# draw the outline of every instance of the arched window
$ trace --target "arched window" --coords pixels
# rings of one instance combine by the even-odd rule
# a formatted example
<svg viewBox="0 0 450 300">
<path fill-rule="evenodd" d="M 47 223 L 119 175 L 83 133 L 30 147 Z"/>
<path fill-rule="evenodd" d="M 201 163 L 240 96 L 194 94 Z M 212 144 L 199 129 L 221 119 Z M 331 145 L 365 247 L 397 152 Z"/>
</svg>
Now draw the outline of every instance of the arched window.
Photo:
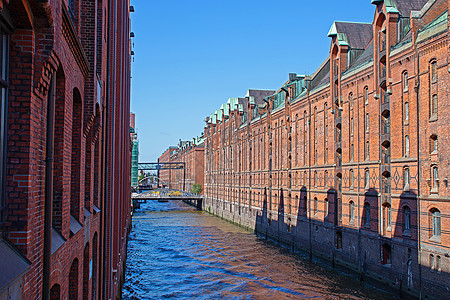
<svg viewBox="0 0 450 300">
<path fill-rule="evenodd" d="M 79 265 L 77 257 L 75 258 L 70 268 L 69 277 L 69 300 L 77 300 L 78 298 L 78 286 L 79 288 L 78 281 L 78 275 L 79 277 L 78 270 Z"/>
<path fill-rule="evenodd" d="M 388 203 L 384 203 L 382 207 L 382 214 L 383 220 L 382 218 L 383 224 L 383 234 L 386 234 L 386 232 L 391 230 L 391 205 Z"/>
<path fill-rule="evenodd" d="M 403 209 L 403 229 L 404 233 L 407 233 L 411 228 L 411 211 L 409 207 L 408 206 L 404 206 Z"/>
<path fill-rule="evenodd" d="M 366 132 L 369 132 L 370 124 L 369 124 L 370 122 L 369 113 L 366 113 L 366 117 L 365 121 L 366 125 L 365 123 L 366 127 Z"/>
<path fill-rule="evenodd" d="M 407 167 L 405 167 L 403 171 L 404 190 L 404 191 L 408 191 L 410 187 L 410 175 L 409 168 Z"/>
<path fill-rule="evenodd" d="M 371 217 L 370 216 L 370 204 L 366 202 L 364 205 L 364 226 L 368 228 L 370 228 Z"/>
<path fill-rule="evenodd" d="M 431 169 L 432 179 L 432 191 L 437 193 L 439 184 L 438 171 L 438 167 L 435 165 L 433 165 Z"/>
<path fill-rule="evenodd" d="M 409 103 L 407 102 L 405 102 L 404 107 L 404 119 L 406 123 L 409 119 Z"/>
<path fill-rule="evenodd" d="M 434 255 L 432 254 L 430 254 L 429 259 L 429 264 L 431 271 L 433 271 L 435 266 L 435 264 Z"/>
<path fill-rule="evenodd" d="M 317 216 L 318 212 L 318 199 L 316 196 L 314 199 L 314 215 Z"/>
<path fill-rule="evenodd" d="M 313 183 L 314 187 L 317 187 L 317 171 L 314 171 Z"/>
<path fill-rule="evenodd" d="M 354 187 L 354 174 L 353 169 L 350 169 L 349 174 L 350 189 L 353 189 Z"/>
<path fill-rule="evenodd" d="M 51 289 L 50 292 L 50 300 L 59 300 L 60 298 L 60 285 L 58 284 L 54 284 Z"/>
<path fill-rule="evenodd" d="M 436 82 L 437 80 L 437 62 L 436 60 L 432 60 L 430 63 L 430 78 L 431 82 Z"/>
<path fill-rule="evenodd" d="M 349 221 L 352 225 L 354 223 L 355 219 L 355 203 L 352 201 L 350 201 L 349 206 L 350 214 L 349 218 L 350 217 Z"/>
<path fill-rule="evenodd" d="M 354 108 L 353 107 L 353 93 L 350 93 L 349 95 L 349 99 L 350 109 Z"/>
<path fill-rule="evenodd" d="M 410 144 L 409 137 L 407 134 L 405 137 L 404 143 L 405 141 L 404 150 L 404 156 L 407 157 L 409 156 L 410 148 Z"/>
<path fill-rule="evenodd" d="M 325 213 L 325 218 L 328 216 L 329 212 L 329 203 L 327 198 L 324 199 L 325 205 L 324 209 Z"/>
<path fill-rule="evenodd" d="M 439 239 L 440 242 L 441 234 L 441 213 L 438 209 L 434 208 L 429 211 L 430 215 L 431 231 L 431 238 Z"/>
<path fill-rule="evenodd" d="M 354 144 L 352 143 L 350 147 L 350 161 L 353 161 L 354 159 Z"/>
<path fill-rule="evenodd" d="M 365 189 L 369 189 L 370 181 L 370 173 L 369 169 L 365 169 Z"/>
<path fill-rule="evenodd" d="M 324 174 L 324 186 L 327 187 L 328 187 L 328 171 L 325 171 Z"/>
<path fill-rule="evenodd" d="M 370 146 L 369 141 L 366 141 L 365 153 L 366 155 L 366 160 L 369 160 L 370 158 Z"/>
<path fill-rule="evenodd" d="M 368 103 L 369 96 L 368 95 L 369 93 L 367 85 L 365 88 L 364 86 L 364 95 L 363 93 L 364 97 L 363 95 L 365 103 L 365 104 L 369 104 Z"/>
<path fill-rule="evenodd" d="M 406 92 L 408 91 L 408 74 L 405 70 L 405 72 L 403 72 L 402 77 L 402 81 L 403 91 Z"/>
</svg>

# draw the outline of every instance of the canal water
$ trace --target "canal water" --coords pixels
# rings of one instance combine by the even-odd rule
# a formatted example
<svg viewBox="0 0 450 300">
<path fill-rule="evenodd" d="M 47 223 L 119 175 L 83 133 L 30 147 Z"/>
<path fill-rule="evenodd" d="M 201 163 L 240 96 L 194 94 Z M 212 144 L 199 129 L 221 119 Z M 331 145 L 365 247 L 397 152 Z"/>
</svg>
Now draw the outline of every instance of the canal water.
<svg viewBox="0 0 450 300">
<path fill-rule="evenodd" d="M 137 210 L 133 217 L 133 227 L 129 237 L 126 277 L 123 293 L 123 299 L 303 299 L 396 299 L 392 294 L 366 284 L 364 285 L 351 276 L 311 262 L 300 255 L 294 255 L 287 250 L 258 237 L 252 233 L 211 215 L 196 210 L 180 201 L 159 202 L 150 201 Z"/>
</svg>

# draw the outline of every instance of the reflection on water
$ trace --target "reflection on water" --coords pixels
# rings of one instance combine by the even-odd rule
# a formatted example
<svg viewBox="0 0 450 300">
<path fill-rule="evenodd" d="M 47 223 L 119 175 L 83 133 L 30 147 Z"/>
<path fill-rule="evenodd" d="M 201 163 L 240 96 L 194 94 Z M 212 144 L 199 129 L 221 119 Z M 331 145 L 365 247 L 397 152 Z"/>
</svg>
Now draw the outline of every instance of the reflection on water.
<svg viewBox="0 0 450 300">
<path fill-rule="evenodd" d="M 362 285 L 354 279 L 313 263 L 259 238 L 252 233 L 203 212 L 199 212 L 183 203 L 176 201 L 170 201 L 166 203 L 152 201 L 142 205 L 140 210 L 136 212 L 133 218 L 133 229 L 129 238 L 126 277 L 123 293 L 124 299 L 263 299 L 267 298 L 278 299 L 300 299 L 304 298 L 327 299 L 390 299 L 392 295 L 374 288 Z"/>
</svg>

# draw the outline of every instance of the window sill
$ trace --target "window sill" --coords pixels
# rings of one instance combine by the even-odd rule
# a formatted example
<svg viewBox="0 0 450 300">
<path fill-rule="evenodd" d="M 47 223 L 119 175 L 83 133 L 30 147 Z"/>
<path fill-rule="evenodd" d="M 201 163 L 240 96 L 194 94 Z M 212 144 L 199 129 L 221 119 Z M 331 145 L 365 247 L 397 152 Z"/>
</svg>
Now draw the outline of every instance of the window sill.
<svg viewBox="0 0 450 300">
<path fill-rule="evenodd" d="M 441 237 L 439 236 L 435 236 L 435 235 L 431 237 L 430 237 L 429 241 L 432 242 L 437 243 L 441 243 Z"/>
<path fill-rule="evenodd" d="M 438 194 L 439 192 L 437 188 L 433 188 L 430 190 L 430 194 Z"/>
<path fill-rule="evenodd" d="M 429 119 L 429 122 L 434 122 L 438 120 L 436 119 L 438 119 L 436 114 L 432 115 Z"/>
<path fill-rule="evenodd" d="M 407 237 L 411 237 L 411 231 L 408 229 L 407 229 L 403 231 L 402 236 Z"/>
</svg>

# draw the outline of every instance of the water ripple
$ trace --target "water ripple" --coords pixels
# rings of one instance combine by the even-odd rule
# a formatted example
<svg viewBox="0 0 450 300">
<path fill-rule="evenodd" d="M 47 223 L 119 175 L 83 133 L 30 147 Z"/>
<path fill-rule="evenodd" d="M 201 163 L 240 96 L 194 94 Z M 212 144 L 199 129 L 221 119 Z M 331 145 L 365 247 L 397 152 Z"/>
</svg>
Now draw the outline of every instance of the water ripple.
<svg viewBox="0 0 450 300">
<path fill-rule="evenodd" d="M 133 216 L 133 227 L 129 240 L 126 279 L 123 291 L 123 299 L 282 299 L 391 299 L 392 295 L 368 286 L 363 286 L 347 276 L 314 264 L 297 255 L 292 254 L 257 237 L 252 233 L 243 230 L 231 224 L 202 212 L 198 212 L 183 203 L 172 201 L 166 203 L 152 202 L 142 205 L 140 210 Z"/>
</svg>

